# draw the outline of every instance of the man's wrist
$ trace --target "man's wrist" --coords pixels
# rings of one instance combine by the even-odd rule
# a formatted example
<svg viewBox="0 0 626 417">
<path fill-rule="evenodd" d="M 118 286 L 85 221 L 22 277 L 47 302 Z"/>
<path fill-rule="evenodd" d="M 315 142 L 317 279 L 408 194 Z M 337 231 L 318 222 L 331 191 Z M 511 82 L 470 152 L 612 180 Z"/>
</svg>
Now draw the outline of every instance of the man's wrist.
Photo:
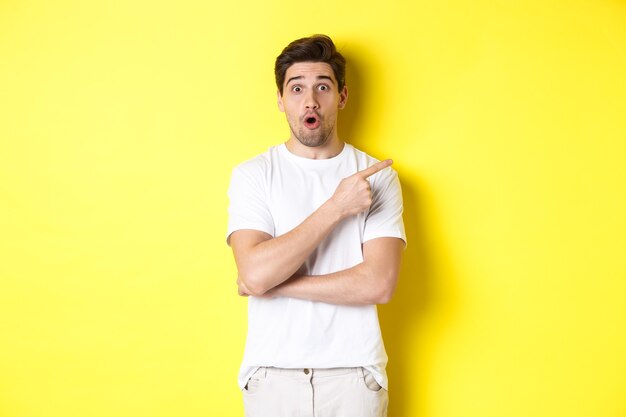
<svg viewBox="0 0 626 417">
<path fill-rule="evenodd" d="M 345 216 L 345 214 L 339 205 L 335 203 L 332 198 L 332 197 L 324 203 L 320 208 L 323 212 L 326 217 L 330 219 L 335 224 L 341 221 Z"/>
</svg>

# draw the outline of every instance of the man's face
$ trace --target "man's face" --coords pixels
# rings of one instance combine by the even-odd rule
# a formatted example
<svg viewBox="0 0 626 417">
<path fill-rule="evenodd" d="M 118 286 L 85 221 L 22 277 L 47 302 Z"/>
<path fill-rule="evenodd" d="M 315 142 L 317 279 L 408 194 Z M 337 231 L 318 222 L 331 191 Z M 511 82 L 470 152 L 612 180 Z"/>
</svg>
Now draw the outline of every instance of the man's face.
<svg viewBox="0 0 626 417">
<path fill-rule="evenodd" d="M 286 71 L 282 97 L 278 92 L 278 105 L 280 110 L 285 112 L 292 134 L 302 144 L 309 147 L 317 147 L 325 144 L 336 135 L 336 124 L 338 110 L 344 108 L 347 98 L 347 90 L 345 86 L 340 92 L 331 65 L 321 62 L 304 62 L 291 65 Z"/>
</svg>

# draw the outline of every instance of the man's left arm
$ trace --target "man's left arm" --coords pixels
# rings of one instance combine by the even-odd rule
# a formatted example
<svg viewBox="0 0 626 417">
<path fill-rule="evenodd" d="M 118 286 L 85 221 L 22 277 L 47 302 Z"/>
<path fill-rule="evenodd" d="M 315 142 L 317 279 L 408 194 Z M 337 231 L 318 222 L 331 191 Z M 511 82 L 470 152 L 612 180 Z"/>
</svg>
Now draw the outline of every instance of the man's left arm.
<svg viewBox="0 0 626 417">
<path fill-rule="evenodd" d="M 295 275 L 280 285 L 267 292 L 263 297 L 289 297 L 342 305 L 361 305 L 384 304 L 389 302 L 395 290 L 400 269 L 401 257 L 405 244 L 402 239 L 391 237 L 381 237 L 366 241 L 363 245 L 363 262 L 347 269 L 328 274 L 315 276 Z M 240 295 L 242 290 L 240 286 Z"/>
</svg>

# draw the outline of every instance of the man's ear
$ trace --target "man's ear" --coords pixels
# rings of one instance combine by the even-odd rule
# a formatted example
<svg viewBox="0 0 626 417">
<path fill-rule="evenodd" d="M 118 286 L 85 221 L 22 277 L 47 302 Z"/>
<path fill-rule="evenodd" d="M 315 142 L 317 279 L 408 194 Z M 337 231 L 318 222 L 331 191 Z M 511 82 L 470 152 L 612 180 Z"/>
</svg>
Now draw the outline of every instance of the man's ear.
<svg viewBox="0 0 626 417">
<path fill-rule="evenodd" d="M 284 112 L 284 106 L 282 102 L 282 96 L 279 90 L 277 90 L 277 101 L 278 107 L 281 112 Z"/>
<path fill-rule="evenodd" d="M 347 86 L 344 85 L 344 86 L 341 92 L 340 91 L 338 107 L 339 109 L 343 109 L 345 106 L 347 101 L 348 95 L 348 91 Z"/>
</svg>

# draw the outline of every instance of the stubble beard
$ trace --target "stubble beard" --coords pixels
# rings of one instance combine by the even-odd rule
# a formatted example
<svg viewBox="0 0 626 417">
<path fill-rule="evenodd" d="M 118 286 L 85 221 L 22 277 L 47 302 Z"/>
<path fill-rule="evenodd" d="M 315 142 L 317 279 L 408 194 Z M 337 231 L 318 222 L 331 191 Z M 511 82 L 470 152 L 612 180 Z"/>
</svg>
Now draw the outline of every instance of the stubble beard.
<svg viewBox="0 0 626 417">
<path fill-rule="evenodd" d="M 292 133 L 301 144 L 308 147 L 318 147 L 326 144 L 330 137 L 332 133 L 334 128 L 333 126 L 329 127 L 322 122 L 316 130 L 310 130 L 303 126 L 299 126 L 297 132 L 293 123 L 289 123 L 290 127 Z"/>
</svg>

